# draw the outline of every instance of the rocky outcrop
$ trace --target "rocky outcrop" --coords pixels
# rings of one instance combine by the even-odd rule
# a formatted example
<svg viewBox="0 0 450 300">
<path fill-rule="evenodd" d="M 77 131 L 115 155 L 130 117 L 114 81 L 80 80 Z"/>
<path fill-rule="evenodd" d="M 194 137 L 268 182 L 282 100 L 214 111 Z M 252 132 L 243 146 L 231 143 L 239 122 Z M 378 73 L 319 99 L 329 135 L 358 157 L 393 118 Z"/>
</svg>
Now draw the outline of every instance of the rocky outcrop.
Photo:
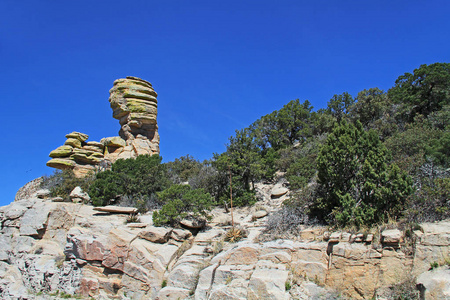
<svg viewBox="0 0 450 300">
<path fill-rule="evenodd" d="M 47 162 L 47 166 L 63 170 L 71 168 L 78 177 L 82 177 L 93 171 L 107 168 L 118 159 L 134 158 L 140 155 L 148 155 L 159 154 L 159 139 L 157 121 L 157 95 L 149 82 L 135 77 L 128 77 L 114 81 L 114 85 L 110 92 L 109 102 L 113 111 L 113 117 L 119 120 L 121 127 L 119 132 L 120 136 L 103 138 L 100 142 L 88 141 L 88 135 L 80 132 L 74 132 L 67 134 L 65 144 L 50 152 L 51 160 Z"/>
<path fill-rule="evenodd" d="M 113 111 L 113 117 L 119 120 L 121 127 L 119 135 L 130 144 L 134 139 L 139 138 L 146 140 L 154 147 L 155 151 L 159 152 L 157 148 L 159 144 L 159 138 L 156 119 L 157 115 L 157 94 L 150 83 L 139 78 L 130 76 L 123 79 L 119 79 L 114 82 L 114 86 L 110 91 L 110 96 L 109 100 Z"/>
<path fill-rule="evenodd" d="M 417 278 L 422 295 L 435 300 L 447 296 L 449 283 L 447 262 L 450 255 L 450 221 L 420 224 L 421 229 L 407 235 L 402 230 L 389 229 L 373 234 L 342 232 L 330 232 L 321 227 L 306 228 L 293 240 L 283 239 L 262 241 L 264 225 L 272 207 L 261 203 L 253 208 L 235 208 L 234 213 L 235 222 L 248 231 L 248 236 L 236 243 L 225 242 L 224 236 L 230 228 L 226 212 L 218 208 L 213 210 L 209 228 L 194 235 L 188 230 L 154 227 L 151 221 L 151 212 L 138 217 L 142 223 L 127 223 L 130 209 L 109 207 L 103 212 L 83 203 L 57 202 L 32 196 L 0 208 L 0 299 L 42 299 L 38 295 L 49 295 L 57 291 L 99 299 L 331 299 L 339 293 L 354 299 L 371 299 L 379 289 L 401 282 L 410 274 Z M 431 264 L 442 267 L 429 271 Z"/>
</svg>

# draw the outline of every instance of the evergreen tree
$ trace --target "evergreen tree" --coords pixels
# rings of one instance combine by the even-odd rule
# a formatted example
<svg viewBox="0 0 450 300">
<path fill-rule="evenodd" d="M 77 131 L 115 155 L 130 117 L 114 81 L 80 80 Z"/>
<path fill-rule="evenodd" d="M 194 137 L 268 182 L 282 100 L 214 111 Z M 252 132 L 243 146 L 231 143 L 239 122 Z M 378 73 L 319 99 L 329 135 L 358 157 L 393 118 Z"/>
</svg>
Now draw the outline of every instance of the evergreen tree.
<svg viewBox="0 0 450 300">
<path fill-rule="evenodd" d="M 397 78 L 394 87 L 389 90 L 388 94 L 394 103 L 402 104 L 401 118 L 408 122 L 412 122 L 416 115 L 420 114 L 426 117 L 434 111 L 440 110 L 444 106 L 450 104 L 450 63 L 436 63 L 429 65 L 425 64 L 414 70 L 413 74 L 407 73 Z"/>
<path fill-rule="evenodd" d="M 395 165 L 387 166 L 389 156 L 386 148 L 381 142 L 375 131 L 365 132 L 360 121 L 353 125 L 343 121 L 335 127 L 320 150 L 317 160 L 319 191 L 319 196 L 314 211 L 318 217 L 329 222 L 336 222 L 341 225 L 348 225 L 353 224 L 357 226 L 383 220 L 387 218 L 389 214 L 396 216 L 400 213 L 407 196 L 412 191 L 410 178 Z"/>
</svg>

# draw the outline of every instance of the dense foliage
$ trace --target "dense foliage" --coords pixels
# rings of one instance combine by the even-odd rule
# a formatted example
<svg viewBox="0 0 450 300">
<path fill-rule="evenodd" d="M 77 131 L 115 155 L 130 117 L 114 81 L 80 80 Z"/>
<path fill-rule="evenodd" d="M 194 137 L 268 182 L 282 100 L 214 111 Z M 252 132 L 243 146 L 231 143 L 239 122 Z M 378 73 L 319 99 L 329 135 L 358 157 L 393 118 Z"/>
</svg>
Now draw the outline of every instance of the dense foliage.
<svg viewBox="0 0 450 300">
<path fill-rule="evenodd" d="M 367 225 L 379 221 L 384 221 L 389 215 L 397 216 L 402 212 L 407 197 L 412 191 L 412 180 L 394 164 L 388 166 L 389 158 L 388 150 L 381 142 L 376 132 L 372 130 L 366 132 L 359 120 L 355 125 L 343 121 L 332 130 L 320 151 L 317 160 L 319 190 L 316 202 L 315 212 L 321 219 L 341 225 Z"/>
<path fill-rule="evenodd" d="M 142 200 L 149 202 L 154 202 L 156 193 L 162 191 L 170 185 L 167 175 L 166 166 L 161 163 L 162 158 L 157 155 L 149 156 L 145 154 L 134 159 L 119 159 L 113 164 L 111 169 L 103 172 L 97 173 L 96 179 L 90 187 L 89 192 L 95 206 L 100 206 L 109 204 L 119 197 L 133 198 L 137 201 Z"/>
<path fill-rule="evenodd" d="M 169 224 L 172 226 L 177 226 L 182 219 L 187 218 L 197 222 L 201 222 L 208 216 L 208 212 L 211 208 L 212 202 L 212 198 L 210 194 L 205 192 L 203 189 L 193 189 L 188 185 L 184 185 L 176 184 L 165 190 L 156 194 L 160 202 L 164 204 L 159 212 L 155 211 L 153 214 L 153 220 L 155 225 L 158 226 Z"/>
</svg>

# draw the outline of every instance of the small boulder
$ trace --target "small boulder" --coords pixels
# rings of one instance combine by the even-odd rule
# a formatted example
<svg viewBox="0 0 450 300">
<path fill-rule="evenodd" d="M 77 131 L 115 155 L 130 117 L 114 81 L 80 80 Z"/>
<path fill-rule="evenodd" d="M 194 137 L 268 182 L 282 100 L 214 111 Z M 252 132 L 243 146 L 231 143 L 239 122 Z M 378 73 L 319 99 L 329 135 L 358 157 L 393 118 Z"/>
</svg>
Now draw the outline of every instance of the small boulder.
<svg viewBox="0 0 450 300">
<path fill-rule="evenodd" d="M 69 145 L 63 145 L 54 150 L 50 152 L 49 156 L 52 158 L 55 158 L 66 157 L 70 156 L 73 150 L 73 147 Z"/>
<path fill-rule="evenodd" d="M 90 201 L 90 196 L 85 192 L 81 189 L 82 188 L 78 186 L 74 188 L 70 194 L 70 199 L 71 197 L 72 202 L 77 203 L 79 202 L 86 203 Z"/>
<path fill-rule="evenodd" d="M 75 148 L 82 148 L 82 142 L 78 139 L 72 138 L 68 138 L 65 143 L 65 145 L 67 145 L 71 146 Z"/>
<path fill-rule="evenodd" d="M 74 132 L 67 134 L 65 137 L 68 139 L 76 139 L 80 141 L 81 142 L 85 142 L 88 138 L 89 136 L 86 134 L 85 134 L 78 132 Z"/>
<path fill-rule="evenodd" d="M 168 228 L 151 226 L 147 226 L 146 228 L 139 233 L 139 237 L 154 243 L 158 243 L 162 244 L 168 242 L 173 230 Z"/>
<path fill-rule="evenodd" d="M 396 229 L 393 229 L 389 230 L 384 230 L 381 235 L 382 235 L 382 243 L 388 246 L 398 246 L 399 243 L 403 241 L 403 234 L 400 230 Z"/>
<path fill-rule="evenodd" d="M 281 186 L 279 187 L 274 187 L 271 192 L 271 197 L 273 198 L 277 198 L 282 196 L 286 194 L 289 190 L 286 188 Z"/>
<path fill-rule="evenodd" d="M 200 229 L 204 227 L 206 223 L 206 221 L 202 220 L 194 220 L 188 219 L 184 219 L 180 221 L 180 224 L 185 227 L 189 229 Z"/>
<path fill-rule="evenodd" d="M 118 136 L 114 136 L 116 137 L 111 137 L 103 138 L 101 141 L 102 144 L 109 147 L 122 147 L 126 146 L 126 141 L 120 137 Z"/>
<path fill-rule="evenodd" d="M 49 161 L 48 161 L 46 165 L 49 167 L 60 169 L 71 169 L 75 166 L 76 162 L 70 159 L 58 158 L 54 158 Z"/>
<path fill-rule="evenodd" d="M 45 199 L 49 197 L 51 193 L 50 190 L 46 189 L 40 189 L 42 190 L 38 190 L 36 193 L 37 198 L 41 199 Z"/>
<path fill-rule="evenodd" d="M 265 210 L 259 210 L 255 212 L 252 215 L 252 219 L 257 219 L 262 218 L 268 215 L 268 212 Z"/>
</svg>

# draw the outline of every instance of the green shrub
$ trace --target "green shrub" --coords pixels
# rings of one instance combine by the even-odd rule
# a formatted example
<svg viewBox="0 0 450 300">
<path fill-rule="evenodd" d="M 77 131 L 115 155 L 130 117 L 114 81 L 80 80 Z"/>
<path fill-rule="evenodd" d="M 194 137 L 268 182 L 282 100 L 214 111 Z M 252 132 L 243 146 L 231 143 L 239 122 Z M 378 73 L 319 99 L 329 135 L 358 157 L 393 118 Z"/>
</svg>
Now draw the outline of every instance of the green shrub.
<svg viewBox="0 0 450 300">
<path fill-rule="evenodd" d="M 165 163 L 168 171 L 168 176 L 173 184 L 179 184 L 187 181 L 194 176 L 199 173 L 201 168 L 202 168 L 202 164 L 198 161 L 188 154 L 188 155 L 177 158 L 172 162 Z"/>
<path fill-rule="evenodd" d="M 107 205 L 116 198 L 127 196 L 139 199 L 152 199 L 155 193 L 163 190 L 170 185 L 166 170 L 166 166 L 161 163 L 162 158 L 158 155 L 142 155 L 134 159 L 118 159 L 112 166 L 112 170 L 98 173 L 96 179 L 89 189 L 89 194 L 93 200 L 93 204 L 97 206 Z"/>
<path fill-rule="evenodd" d="M 66 200 L 70 199 L 69 195 L 75 187 L 80 186 L 83 191 L 88 191 L 95 179 L 95 177 L 93 173 L 81 178 L 76 177 L 72 170 L 63 170 L 65 171 L 56 170 L 53 175 L 49 176 L 45 176 L 41 186 L 50 190 L 51 196 L 56 197 L 61 197 Z"/>
<path fill-rule="evenodd" d="M 180 221 L 185 218 L 188 217 L 196 221 L 200 221 L 207 216 L 212 204 L 212 198 L 210 194 L 205 192 L 203 189 L 193 189 L 188 185 L 172 185 L 171 187 L 161 192 L 156 193 L 159 200 L 163 205 L 161 209 L 153 212 L 153 221 L 156 226 L 160 226 L 168 224 L 172 226 L 177 226 Z"/>
</svg>

